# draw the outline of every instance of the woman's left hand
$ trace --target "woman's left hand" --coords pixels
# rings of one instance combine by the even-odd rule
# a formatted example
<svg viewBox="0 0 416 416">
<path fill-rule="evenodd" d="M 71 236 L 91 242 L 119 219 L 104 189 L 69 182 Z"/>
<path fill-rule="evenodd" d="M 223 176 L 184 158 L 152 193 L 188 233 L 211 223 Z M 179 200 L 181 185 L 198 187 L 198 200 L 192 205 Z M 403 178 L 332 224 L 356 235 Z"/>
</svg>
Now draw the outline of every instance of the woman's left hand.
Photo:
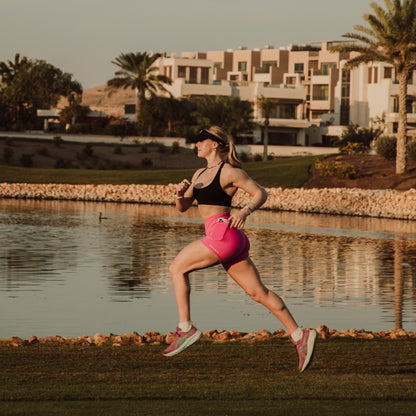
<svg viewBox="0 0 416 416">
<path fill-rule="evenodd" d="M 236 228 L 241 229 L 244 227 L 246 219 L 248 215 L 248 214 L 245 209 L 241 209 L 229 217 L 230 227 L 231 228 Z"/>
</svg>

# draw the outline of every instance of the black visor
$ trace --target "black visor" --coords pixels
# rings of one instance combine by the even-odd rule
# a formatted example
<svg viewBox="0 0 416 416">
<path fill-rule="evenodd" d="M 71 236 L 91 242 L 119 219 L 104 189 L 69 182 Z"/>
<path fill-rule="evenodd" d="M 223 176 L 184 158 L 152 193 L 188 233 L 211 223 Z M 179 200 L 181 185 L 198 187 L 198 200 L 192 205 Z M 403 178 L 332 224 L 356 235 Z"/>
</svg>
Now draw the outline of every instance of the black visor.
<svg viewBox="0 0 416 416">
<path fill-rule="evenodd" d="M 210 139 L 218 143 L 223 146 L 227 146 L 227 143 L 223 140 L 204 129 L 201 129 L 198 134 L 190 139 L 191 142 L 195 143 L 199 141 L 203 141 L 207 139 Z"/>
</svg>

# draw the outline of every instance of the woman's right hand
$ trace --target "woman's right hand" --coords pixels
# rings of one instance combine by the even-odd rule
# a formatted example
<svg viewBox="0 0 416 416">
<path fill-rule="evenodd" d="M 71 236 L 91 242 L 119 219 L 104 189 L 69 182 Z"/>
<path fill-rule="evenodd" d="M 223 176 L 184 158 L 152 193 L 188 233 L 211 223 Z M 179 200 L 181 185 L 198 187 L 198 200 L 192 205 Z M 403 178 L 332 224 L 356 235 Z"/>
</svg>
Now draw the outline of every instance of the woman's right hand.
<svg viewBox="0 0 416 416">
<path fill-rule="evenodd" d="M 189 180 L 185 179 L 181 181 L 177 186 L 176 192 L 178 197 L 183 197 L 185 193 L 191 185 L 191 183 Z"/>
</svg>

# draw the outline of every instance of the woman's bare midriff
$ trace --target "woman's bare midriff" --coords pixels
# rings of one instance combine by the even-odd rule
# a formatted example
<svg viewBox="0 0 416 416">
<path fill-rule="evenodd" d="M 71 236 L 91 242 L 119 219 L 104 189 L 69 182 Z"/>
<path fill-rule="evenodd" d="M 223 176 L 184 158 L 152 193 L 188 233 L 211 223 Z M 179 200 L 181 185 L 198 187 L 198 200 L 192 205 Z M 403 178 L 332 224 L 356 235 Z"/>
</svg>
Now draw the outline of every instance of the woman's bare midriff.
<svg viewBox="0 0 416 416">
<path fill-rule="evenodd" d="M 231 209 L 230 207 L 221 206 L 213 205 L 198 205 L 199 211 L 201 216 L 204 221 L 208 218 L 217 215 L 225 213 L 230 213 Z"/>
</svg>

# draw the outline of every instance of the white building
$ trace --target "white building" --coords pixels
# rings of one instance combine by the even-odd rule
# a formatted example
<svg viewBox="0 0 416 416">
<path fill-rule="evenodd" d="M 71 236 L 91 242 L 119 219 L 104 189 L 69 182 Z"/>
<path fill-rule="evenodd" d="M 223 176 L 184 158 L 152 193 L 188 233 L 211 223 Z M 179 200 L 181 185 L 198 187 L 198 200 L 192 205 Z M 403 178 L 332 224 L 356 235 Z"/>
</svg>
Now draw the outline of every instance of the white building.
<svg viewBox="0 0 416 416">
<path fill-rule="evenodd" d="M 257 103 L 258 97 L 263 96 L 276 102 L 276 107 L 270 116 L 269 137 L 270 144 L 283 145 L 329 145 L 332 136 L 339 136 L 345 126 L 352 123 L 369 128 L 376 119 L 384 118 L 387 134 L 396 133 L 398 118 L 397 105 L 398 89 L 393 68 L 383 63 L 364 64 L 349 72 L 343 70 L 343 65 L 352 56 L 348 53 L 335 53 L 328 51 L 334 41 L 322 41 L 300 46 L 292 45 L 286 48 L 275 49 L 270 46 L 260 49 L 247 50 L 244 46 L 235 50 L 182 53 L 180 58 L 173 54 L 169 57 L 163 56 L 158 61 L 160 72 L 170 77 L 174 83 L 167 88 L 174 97 L 186 97 L 207 95 L 224 96 L 237 96 L 252 103 L 255 121 L 261 125 L 264 121 Z M 413 81 L 409 84 L 408 113 L 409 128 L 416 128 L 416 85 Z M 261 143 L 261 131 L 259 127 L 253 134 L 253 143 Z"/>
</svg>

